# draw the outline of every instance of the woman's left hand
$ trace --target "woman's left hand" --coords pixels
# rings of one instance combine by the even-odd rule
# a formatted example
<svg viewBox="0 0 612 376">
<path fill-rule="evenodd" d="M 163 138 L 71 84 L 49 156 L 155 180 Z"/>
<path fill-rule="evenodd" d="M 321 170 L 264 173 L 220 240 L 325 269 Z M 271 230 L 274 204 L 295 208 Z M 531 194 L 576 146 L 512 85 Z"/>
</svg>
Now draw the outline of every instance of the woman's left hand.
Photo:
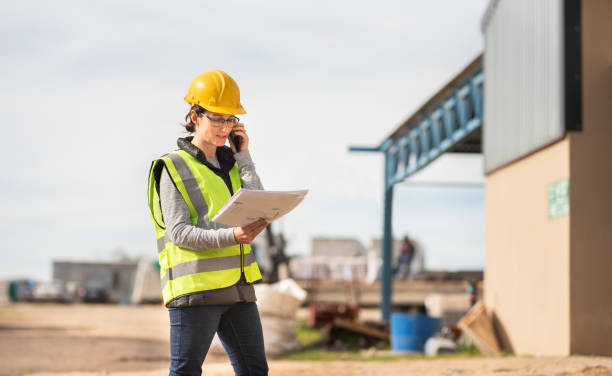
<svg viewBox="0 0 612 376">
<path fill-rule="evenodd" d="M 232 130 L 235 134 L 241 138 L 241 143 L 240 150 L 237 150 L 231 139 L 231 137 L 229 138 L 230 142 L 230 146 L 233 152 L 236 153 L 244 150 L 248 150 L 249 137 L 248 136 L 246 132 L 245 127 L 243 123 L 238 123 L 237 125 L 232 128 Z"/>
</svg>

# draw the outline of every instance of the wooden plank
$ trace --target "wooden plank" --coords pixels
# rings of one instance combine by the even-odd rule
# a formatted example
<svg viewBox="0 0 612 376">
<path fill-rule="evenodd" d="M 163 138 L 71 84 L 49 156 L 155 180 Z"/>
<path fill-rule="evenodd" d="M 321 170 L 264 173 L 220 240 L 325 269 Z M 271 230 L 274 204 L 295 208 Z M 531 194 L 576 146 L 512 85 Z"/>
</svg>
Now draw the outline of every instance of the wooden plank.
<svg viewBox="0 0 612 376">
<path fill-rule="evenodd" d="M 462 319 L 458 322 L 457 326 L 471 339 L 482 354 L 490 356 L 493 355 L 497 355 L 500 353 L 500 349 L 491 319 L 482 301 L 478 301 Z"/>
<path fill-rule="evenodd" d="M 354 332 L 366 335 L 372 337 L 386 340 L 390 340 L 390 333 L 374 328 L 352 321 L 344 319 L 339 318 L 335 318 L 333 323 L 337 327 L 343 328 Z"/>
</svg>

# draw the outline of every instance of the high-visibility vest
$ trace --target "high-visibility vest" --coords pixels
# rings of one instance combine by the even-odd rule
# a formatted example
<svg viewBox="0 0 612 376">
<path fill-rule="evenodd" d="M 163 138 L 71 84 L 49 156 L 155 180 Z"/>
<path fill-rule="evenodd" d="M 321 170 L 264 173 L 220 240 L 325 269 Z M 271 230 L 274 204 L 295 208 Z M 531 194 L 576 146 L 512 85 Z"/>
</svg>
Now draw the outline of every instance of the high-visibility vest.
<svg viewBox="0 0 612 376">
<path fill-rule="evenodd" d="M 201 250 L 192 250 L 173 244 L 166 236 L 166 230 L 161 211 L 159 192 L 159 179 L 163 168 L 165 167 L 189 209 L 191 225 L 211 229 L 223 227 L 211 222 L 216 214 L 230 198 L 232 193 L 222 178 L 186 151 L 180 150 L 170 153 L 152 162 L 149 176 L 148 197 L 150 213 L 156 232 L 163 300 L 166 305 L 174 298 L 196 292 L 225 288 L 237 284 L 243 272 L 247 282 L 251 283 L 261 279 L 261 274 L 249 245 L 239 244 L 219 249 Z M 242 185 L 237 163 L 229 172 L 233 192 L 237 191 Z"/>
</svg>

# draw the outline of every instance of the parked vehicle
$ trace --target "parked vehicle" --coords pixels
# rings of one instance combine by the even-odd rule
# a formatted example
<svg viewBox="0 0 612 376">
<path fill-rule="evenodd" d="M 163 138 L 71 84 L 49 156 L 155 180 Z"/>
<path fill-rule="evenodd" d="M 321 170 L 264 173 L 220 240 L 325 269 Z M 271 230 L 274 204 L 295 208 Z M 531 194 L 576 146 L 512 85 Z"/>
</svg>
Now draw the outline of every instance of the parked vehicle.
<svg viewBox="0 0 612 376">
<path fill-rule="evenodd" d="M 55 280 L 51 282 L 39 282 L 34 286 L 33 293 L 33 300 L 40 302 L 64 302 L 68 301 L 65 286 L 63 282 L 58 280 Z"/>
<path fill-rule="evenodd" d="M 33 291 L 35 284 L 33 281 L 25 279 L 19 279 L 10 281 L 9 286 L 9 296 L 12 302 L 21 302 L 25 301 L 28 302 L 33 301 Z"/>
<path fill-rule="evenodd" d="M 111 301 L 111 297 L 110 292 L 106 286 L 102 284 L 93 282 L 88 282 L 78 290 L 78 297 L 79 301 L 84 302 L 106 303 Z"/>
</svg>

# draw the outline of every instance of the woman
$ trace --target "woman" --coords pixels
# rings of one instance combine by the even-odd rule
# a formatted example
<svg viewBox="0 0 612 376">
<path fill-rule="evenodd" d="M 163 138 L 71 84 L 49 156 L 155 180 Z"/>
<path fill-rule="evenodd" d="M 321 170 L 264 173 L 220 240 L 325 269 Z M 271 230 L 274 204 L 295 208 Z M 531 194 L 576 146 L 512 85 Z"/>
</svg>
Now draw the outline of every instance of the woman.
<svg viewBox="0 0 612 376">
<path fill-rule="evenodd" d="M 237 375 L 265 375 L 268 371 L 260 319 L 256 304 L 253 284 L 262 278 L 249 244 L 268 224 L 264 219 L 243 227 L 231 227 L 211 222 L 212 218 L 239 188 L 263 189 L 248 150 L 249 138 L 244 126 L 235 115 L 246 113 L 240 102 L 239 88 L 234 80 L 223 71 L 215 70 L 198 75 L 193 81 L 184 100 L 192 105 L 186 117 L 185 129 L 193 136 L 178 139 L 178 149 L 154 161 L 151 167 L 149 179 L 149 208 L 156 232 L 164 303 L 169 310 L 171 330 L 170 339 L 171 356 L 170 375 L 200 375 L 203 362 L 216 331 Z M 224 145 L 231 131 L 235 134 L 235 143 L 230 136 L 230 147 Z"/>
</svg>

